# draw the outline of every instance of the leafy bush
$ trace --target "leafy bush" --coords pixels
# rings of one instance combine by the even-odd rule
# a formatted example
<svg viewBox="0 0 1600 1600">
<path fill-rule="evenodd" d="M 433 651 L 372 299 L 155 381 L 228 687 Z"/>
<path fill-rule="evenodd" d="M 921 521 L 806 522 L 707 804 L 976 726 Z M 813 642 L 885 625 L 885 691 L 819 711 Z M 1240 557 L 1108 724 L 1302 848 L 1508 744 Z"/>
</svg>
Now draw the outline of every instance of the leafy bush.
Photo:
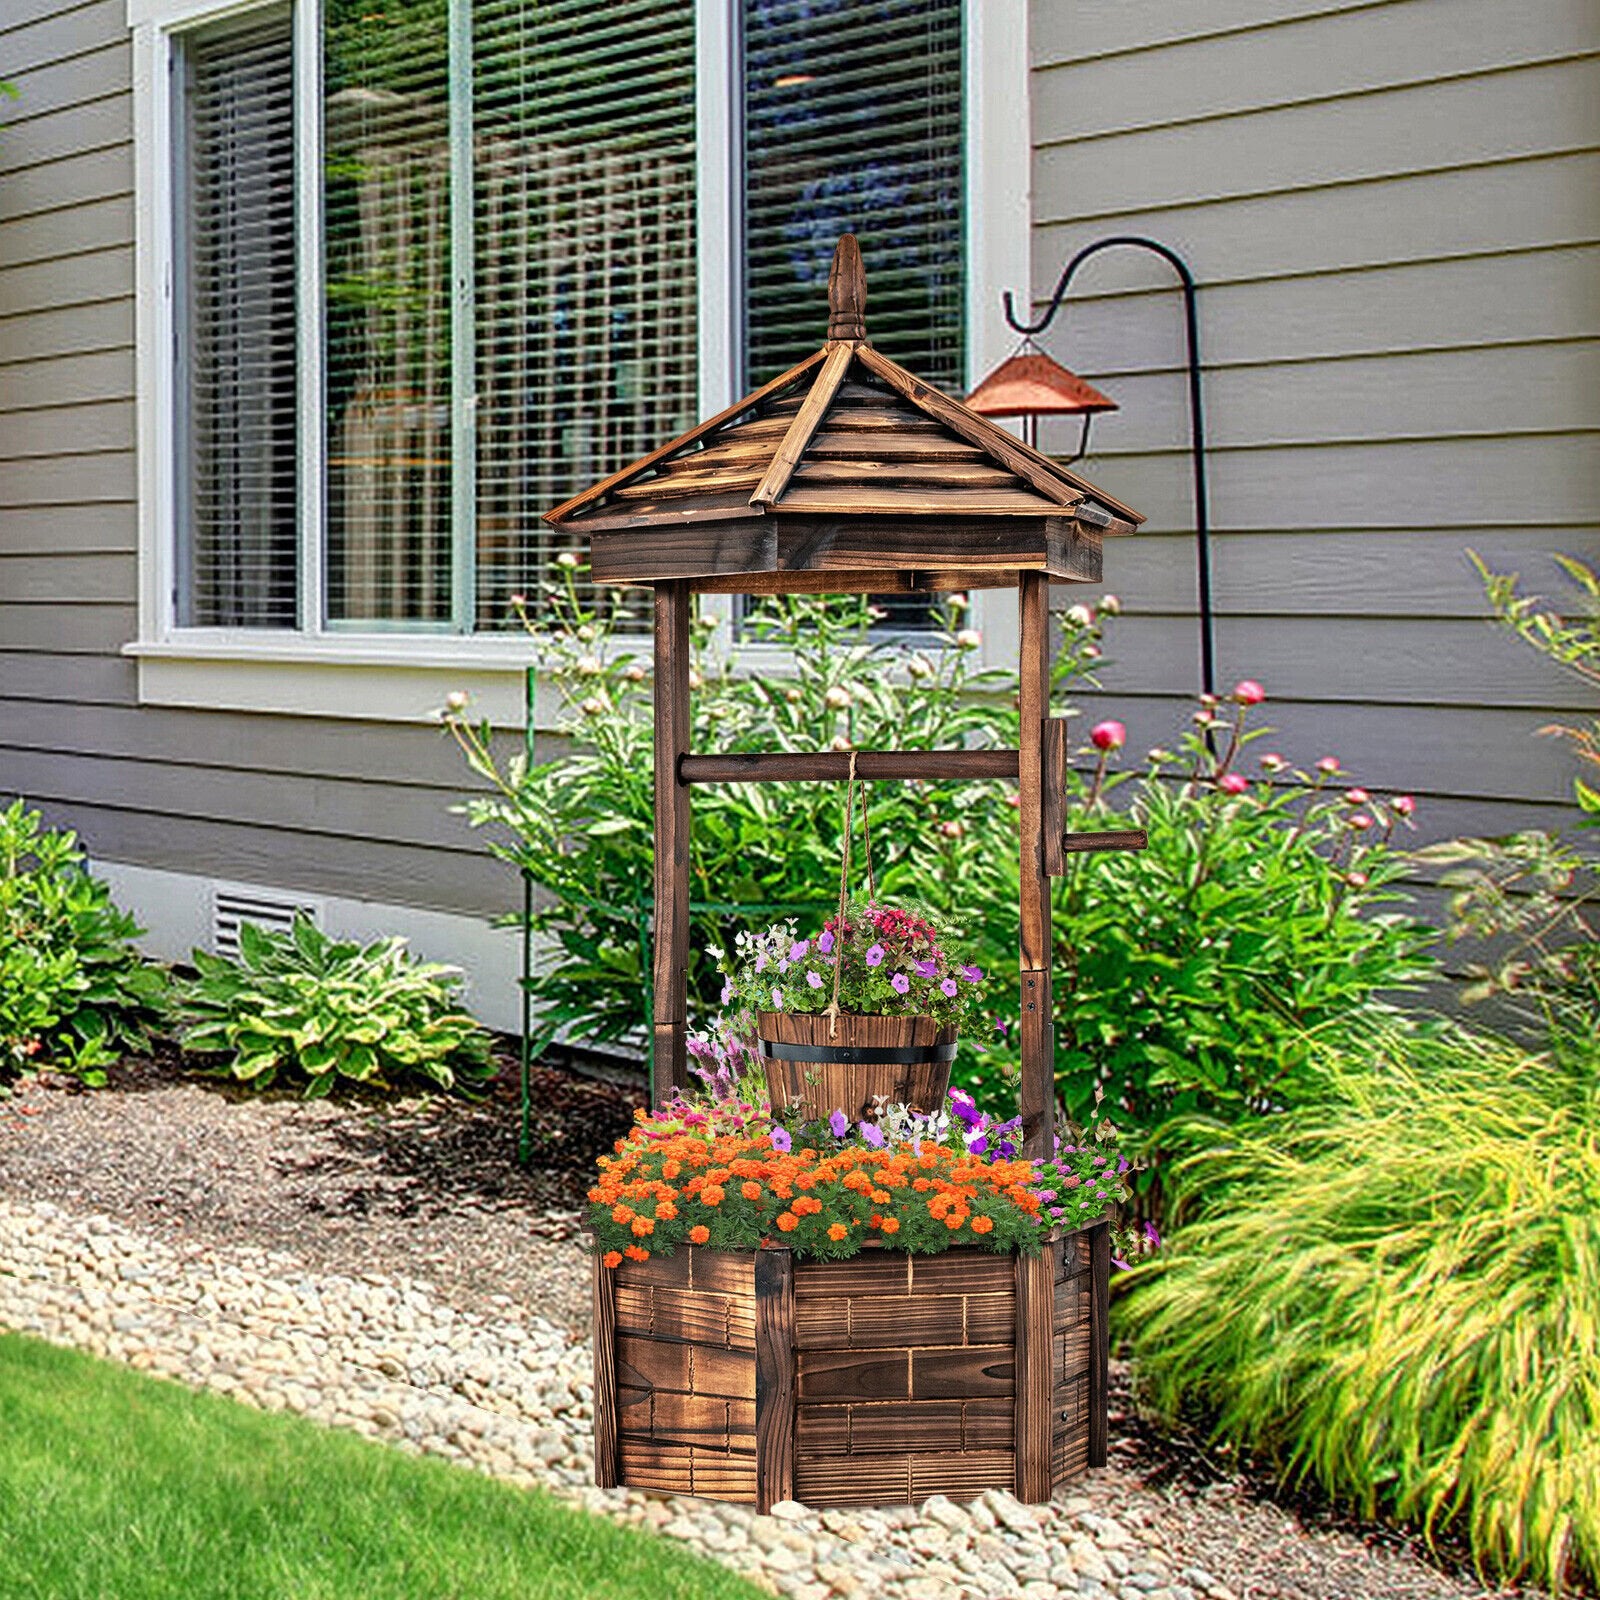
<svg viewBox="0 0 1600 1600">
<path fill-rule="evenodd" d="M 492 829 L 491 852 L 530 874 L 541 893 L 533 924 L 555 947 L 537 980 L 541 1017 L 549 1031 L 605 1041 L 635 1036 L 647 1009 L 652 868 L 652 731 L 649 638 L 626 630 L 626 614 L 602 614 L 587 605 L 576 581 L 581 567 L 564 564 L 560 583 L 550 586 L 537 618 L 523 611 L 543 672 L 560 694 L 559 733 L 568 743 L 537 762 L 496 749 L 488 728 L 471 725 L 461 696 L 445 716 L 473 771 L 492 787 L 463 808 L 472 826 Z M 977 634 L 961 627 L 961 601 L 950 603 L 943 632 L 922 648 L 873 638 L 871 609 L 863 598 L 796 596 L 768 602 L 747 624 L 749 643 L 784 652 L 781 672 L 740 643 L 724 656 L 711 649 L 711 625 L 696 621 L 690 747 L 717 752 L 1016 744 L 1014 676 L 975 669 Z M 840 785 L 796 783 L 696 786 L 690 846 L 692 911 L 690 1017 L 705 1022 L 716 1012 L 723 978 L 705 951 L 724 944 L 752 913 L 805 915 L 819 922 L 836 907 L 843 821 Z M 1016 852 L 1016 816 L 999 785 L 933 782 L 868 784 L 868 820 L 881 897 L 918 900 L 973 931 L 984 966 L 1016 972 L 1015 900 L 992 916 L 969 917 L 975 877 L 994 848 Z M 1055 666 L 1058 684 L 1082 675 L 1096 652 L 1096 629 L 1073 627 Z"/>
<path fill-rule="evenodd" d="M 112 901 L 108 887 L 87 872 L 74 832 L 44 830 L 39 812 L 27 810 L 20 798 L 0 813 L 0 1081 L 22 1069 L 47 1065 L 97 1085 L 104 1082 L 104 1069 L 125 1048 L 145 1046 L 150 1025 L 161 1016 L 166 992 L 165 973 L 141 959 L 132 942 L 143 932 Z"/>
<path fill-rule="evenodd" d="M 264 1090 L 282 1075 L 303 1079 L 306 1097 L 326 1096 L 340 1079 L 384 1090 L 421 1080 L 443 1088 L 471 1088 L 489 1078 L 488 1037 L 476 1021 L 457 1007 L 458 973 L 450 967 L 413 961 L 398 937 L 364 945 L 331 939 L 305 918 L 297 916 L 291 933 L 270 932 L 248 923 L 241 925 L 238 962 L 193 951 L 197 977 L 181 986 L 182 1044 L 193 1053 L 229 1055 L 214 1071 Z"/>
<path fill-rule="evenodd" d="M 1170 1418 L 1189 1410 L 1206 1418 L 1217 1436 L 1368 1515 L 1384 1511 L 1435 1536 L 1465 1536 L 1483 1567 L 1553 1585 L 1600 1578 L 1600 1048 L 1592 1029 L 1543 1055 L 1494 1038 L 1453 1031 L 1379 1041 L 1372 1053 L 1332 1062 L 1325 1098 L 1263 1122 L 1184 1162 L 1177 1179 L 1201 1212 L 1133 1282 L 1120 1320 L 1133 1345 L 1143 1400 Z"/>
<path fill-rule="evenodd" d="M 1393 909 L 1405 864 L 1391 837 L 1415 812 L 1409 796 L 1384 802 L 1348 783 L 1331 756 L 1304 773 L 1274 753 L 1260 756 L 1254 781 L 1239 768 L 1265 730 L 1247 727 L 1248 712 L 1265 698 L 1260 686 L 1247 680 L 1235 690 L 1230 707 L 1209 701 L 1175 751 L 1152 750 L 1144 767 L 1117 772 L 1112 765 L 1127 736 L 1120 722 L 1101 723 L 1088 736 L 1082 768 L 1069 777 L 1069 832 L 1134 826 L 1148 832 L 1147 850 L 1071 856 L 1054 900 L 1058 1089 L 1071 1120 L 1086 1124 L 1100 1101 L 1118 1124 L 1142 1131 L 1146 1155 L 1165 1155 L 1172 1130 L 1197 1113 L 1225 1122 L 1299 1100 L 1318 1040 L 1430 974 L 1433 930 Z M 1015 895 L 1014 868 L 997 893 Z"/>
</svg>

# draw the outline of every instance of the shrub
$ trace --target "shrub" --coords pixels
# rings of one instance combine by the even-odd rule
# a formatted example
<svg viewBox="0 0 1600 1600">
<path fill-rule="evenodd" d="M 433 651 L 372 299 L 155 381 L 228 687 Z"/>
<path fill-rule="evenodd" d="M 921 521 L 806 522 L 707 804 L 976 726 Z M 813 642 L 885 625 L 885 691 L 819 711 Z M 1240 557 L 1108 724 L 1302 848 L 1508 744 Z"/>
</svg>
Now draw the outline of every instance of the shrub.
<svg viewBox="0 0 1600 1600">
<path fill-rule="evenodd" d="M 182 1043 L 198 1055 L 228 1055 L 214 1070 L 262 1090 L 284 1076 L 303 1080 L 306 1097 L 325 1096 L 341 1079 L 384 1090 L 423 1081 L 447 1089 L 476 1087 L 490 1076 L 487 1034 L 457 1003 L 460 976 L 453 968 L 411 960 L 398 937 L 363 945 L 331 939 L 303 917 L 297 917 L 291 933 L 269 932 L 247 922 L 240 928 L 240 959 L 234 961 L 193 951 L 197 977 L 181 986 Z"/>
<path fill-rule="evenodd" d="M 543 1024 L 577 1039 L 635 1038 L 647 1009 L 652 881 L 652 725 L 648 638 L 627 630 L 626 614 L 600 612 L 585 603 L 574 562 L 549 589 L 538 615 L 522 613 L 544 674 L 557 688 L 562 746 L 538 761 L 497 748 L 487 727 L 474 727 L 459 696 L 445 717 L 471 768 L 491 789 L 462 807 L 471 825 L 492 830 L 491 852 L 530 874 L 541 893 L 533 924 L 554 946 L 536 980 Z M 1015 676 L 976 669 L 977 635 L 959 626 L 963 602 L 956 596 L 926 648 L 874 638 L 872 611 L 865 598 L 797 596 L 767 602 L 746 623 L 747 642 L 784 653 L 786 665 L 774 672 L 741 641 L 724 655 L 711 647 L 712 627 L 702 618 L 695 623 L 690 747 L 721 752 L 1016 744 Z M 836 908 L 843 819 L 840 785 L 799 783 L 706 785 L 695 789 L 690 847 L 691 917 L 690 1018 L 707 1021 L 717 1010 L 722 977 L 704 951 L 730 942 L 734 927 L 752 914 L 824 916 Z M 1016 972 L 1016 902 L 996 917 L 967 918 L 974 878 L 997 837 L 1015 854 L 1016 818 L 999 785 L 900 782 L 868 784 L 867 810 L 881 896 L 912 898 L 971 928 L 985 966 Z M 1055 667 L 1059 685 L 1087 672 L 1098 630 L 1072 626 Z"/>
<path fill-rule="evenodd" d="M 1054 900 L 1058 1090 L 1071 1120 L 1085 1124 L 1101 1102 L 1119 1125 L 1142 1131 L 1146 1153 L 1159 1159 L 1170 1147 L 1172 1131 L 1198 1113 L 1224 1123 L 1300 1099 L 1317 1043 L 1435 970 L 1426 952 L 1435 932 L 1394 909 L 1406 864 L 1391 837 L 1415 811 L 1408 796 L 1384 801 L 1350 785 L 1331 756 L 1304 773 L 1273 753 L 1260 756 L 1253 780 L 1240 767 L 1267 730 L 1248 727 L 1248 714 L 1265 696 L 1258 684 L 1239 684 L 1230 708 L 1203 704 L 1196 727 L 1171 751 L 1153 749 L 1142 769 L 1113 770 L 1127 733 L 1118 722 L 1098 724 L 1083 747 L 1083 769 L 1069 775 L 1069 831 L 1136 826 L 1149 834 L 1145 851 L 1071 856 Z M 1015 895 L 1014 869 L 996 893 Z"/>
<path fill-rule="evenodd" d="M 140 957 L 132 943 L 143 931 L 113 903 L 108 887 L 87 872 L 74 832 L 44 830 L 39 812 L 27 810 L 20 798 L 0 813 L 0 1081 L 22 1069 L 47 1065 L 96 1086 L 104 1082 L 104 1069 L 123 1049 L 147 1046 L 149 1027 L 161 1016 L 166 994 L 166 974 Z"/>
<path fill-rule="evenodd" d="M 1547 1055 L 1457 1030 L 1379 1040 L 1372 1053 L 1330 1062 L 1326 1097 L 1251 1127 L 1182 1163 L 1177 1181 L 1201 1212 L 1133 1282 L 1120 1321 L 1132 1343 L 1143 1401 L 1170 1418 L 1187 1409 L 1207 1419 L 1215 1435 L 1370 1516 L 1381 1511 L 1421 1526 L 1427 1537 L 1464 1536 L 1484 1568 L 1553 1585 L 1600 1576 L 1600 1049 L 1592 1029 Z"/>
</svg>

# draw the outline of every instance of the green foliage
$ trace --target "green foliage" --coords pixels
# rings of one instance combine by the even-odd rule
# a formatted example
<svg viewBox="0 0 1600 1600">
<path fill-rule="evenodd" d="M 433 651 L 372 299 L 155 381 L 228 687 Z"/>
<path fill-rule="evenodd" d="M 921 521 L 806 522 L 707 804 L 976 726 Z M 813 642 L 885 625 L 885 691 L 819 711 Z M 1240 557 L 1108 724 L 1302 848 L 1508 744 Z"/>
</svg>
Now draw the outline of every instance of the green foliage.
<svg viewBox="0 0 1600 1600">
<path fill-rule="evenodd" d="M 423 1458 L 295 1416 L 272 1414 L 31 1339 L 0 1333 L 0 1595 L 28 1600 L 397 1600 L 760 1600 L 761 1590 L 677 1544 L 562 1505 L 542 1490 L 514 1487 L 445 1461 Z"/>
<path fill-rule="evenodd" d="M 1576 588 L 1575 608 L 1564 613 L 1549 607 L 1541 597 L 1519 594 L 1520 576 L 1491 574 L 1479 556 L 1471 555 L 1485 583 L 1487 596 L 1499 622 L 1557 665 L 1577 676 L 1586 685 L 1600 694 L 1600 571 L 1559 553 L 1551 558 Z M 1590 780 L 1575 779 L 1575 795 L 1591 826 L 1600 825 L 1600 718 L 1594 718 L 1586 728 L 1556 723 L 1539 731 L 1570 739 Z"/>
<path fill-rule="evenodd" d="M 1207 1419 L 1216 1436 L 1369 1516 L 1381 1512 L 1420 1526 L 1428 1537 L 1465 1537 L 1485 1570 L 1557 1586 L 1600 1577 L 1600 1049 L 1592 1029 L 1536 1054 L 1495 1038 L 1450 1030 L 1377 1039 L 1369 1050 L 1330 1060 L 1323 1098 L 1252 1126 L 1182 1163 L 1177 1182 L 1201 1210 L 1150 1268 L 1137 1272 L 1120 1321 L 1133 1346 L 1144 1401 L 1169 1418 L 1187 1411 Z"/>
<path fill-rule="evenodd" d="M 472 825 L 493 830 L 493 853 L 530 873 L 541 894 L 533 925 L 555 945 L 537 977 L 541 1017 L 548 1030 L 603 1041 L 636 1036 L 648 1005 L 648 946 L 652 885 L 652 731 L 648 644 L 622 614 L 600 614 L 586 599 L 573 563 L 542 599 L 538 616 L 523 611 L 542 674 L 560 694 L 559 733 L 572 742 L 531 763 L 521 749 L 505 751 L 457 705 L 445 716 L 473 771 L 492 787 L 463 808 Z M 726 652 L 715 648 L 710 621 L 696 622 L 690 746 L 701 751 L 736 752 L 1015 744 L 1016 720 L 1009 675 L 976 669 L 977 635 L 961 628 L 959 601 L 945 615 L 946 630 L 925 649 L 873 639 L 866 602 L 799 596 L 770 603 L 748 624 L 749 639 Z M 722 979 L 708 949 L 726 945 L 749 916 L 799 914 L 809 927 L 836 910 L 845 808 L 839 784 L 698 785 L 689 851 L 693 910 L 689 982 L 691 1019 L 704 1023 L 717 1012 Z M 993 852 L 1016 854 L 1016 815 L 997 784 L 927 783 L 868 784 L 867 815 L 880 898 L 914 900 L 972 931 L 984 968 L 1016 972 L 1016 903 L 997 904 L 978 882 Z M 1056 666 L 1059 684 L 1085 673 L 1096 631 L 1073 627 Z"/>
<path fill-rule="evenodd" d="M 20 798 L 0 812 L 0 1082 L 18 1070 L 47 1066 L 76 1075 L 93 1086 L 104 1082 L 104 1070 L 124 1048 L 147 1045 L 149 1026 L 161 1016 L 166 994 L 165 973 L 142 960 L 132 944 L 142 930 L 113 904 L 108 887 L 87 872 L 74 832 L 44 830 L 39 812 L 27 810 Z"/>
<path fill-rule="evenodd" d="M 227 1054 L 215 1071 L 263 1090 L 282 1075 L 303 1080 L 306 1097 L 325 1096 L 341 1079 L 382 1090 L 417 1085 L 418 1080 L 443 1088 L 472 1089 L 490 1076 L 487 1036 L 477 1022 L 458 1007 L 459 974 L 453 968 L 413 961 L 398 937 L 366 945 L 333 940 L 299 915 L 290 933 L 270 932 L 248 923 L 241 925 L 239 961 L 192 952 L 197 977 L 181 986 L 179 1004 L 184 1048 L 199 1055 Z"/>
<path fill-rule="evenodd" d="M 1431 973 L 1432 929 L 1393 909 L 1406 863 L 1390 841 L 1415 808 L 1408 796 L 1386 802 L 1349 787 L 1331 757 L 1306 774 L 1274 754 L 1260 758 L 1261 779 L 1248 782 L 1238 769 L 1246 753 L 1268 730 L 1246 728 L 1247 711 L 1262 695 L 1251 683 L 1229 716 L 1209 705 L 1175 752 L 1153 750 L 1144 768 L 1114 773 L 1109 764 L 1124 735 L 1119 724 L 1101 724 L 1084 754 L 1093 764 L 1070 777 L 1069 832 L 1136 826 L 1149 834 L 1147 850 L 1069 857 L 1067 875 L 1056 885 L 1055 932 L 1058 1089 L 1074 1122 L 1088 1123 L 1099 1102 L 1118 1124 L 1141 1130 L 1147 1157 L 1165 1156 L 1175 1127 L 1196 1114 L 1226 1122 L 1301 1099 L 1317 1042 Z"/>
</svg>

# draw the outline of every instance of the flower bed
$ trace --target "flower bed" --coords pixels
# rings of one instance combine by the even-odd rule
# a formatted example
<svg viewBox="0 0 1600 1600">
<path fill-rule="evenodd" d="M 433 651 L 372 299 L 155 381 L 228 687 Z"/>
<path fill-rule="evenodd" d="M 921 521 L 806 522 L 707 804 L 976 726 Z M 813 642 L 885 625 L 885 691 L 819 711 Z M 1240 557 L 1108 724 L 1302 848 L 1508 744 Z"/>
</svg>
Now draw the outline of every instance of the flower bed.
<svg viewBox="0 0 1600 1600">
<path fill-rule="evenodd" d="M 677 1102 L 655 1113 L 637 1112 L 634 1133 L 601 1161 L 588 1219 L 595 1243 L 596 1481 L 749 1502 L 763 1509 L 784 1498 L 823 1506 L 920 1500 L 935 1492 L 968 1497 L 995 1486 L 1039 1502 L 1078 1470 L 1104 1461 L 1109 1229 L 1105 1214 L 1124 1191 L 1110 1142 L 1063 1145 L 1048 1165 L 1018 1157 L 1014 1123 L 995 1123 L 958 1092 L 935 1114 L 893 1105 L 853 1124 L 840 1109 L 817 1121 L 736 1096 L 722 1098 Z"/>
</svg>

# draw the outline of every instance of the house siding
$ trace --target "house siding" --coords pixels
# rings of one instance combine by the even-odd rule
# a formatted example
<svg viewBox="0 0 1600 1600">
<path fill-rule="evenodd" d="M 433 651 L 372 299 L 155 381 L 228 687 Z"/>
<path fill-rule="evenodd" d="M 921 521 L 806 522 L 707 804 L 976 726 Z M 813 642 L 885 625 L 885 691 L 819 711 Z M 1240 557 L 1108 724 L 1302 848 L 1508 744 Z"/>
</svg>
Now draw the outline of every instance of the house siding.
<svg viewBox="0 0 1600 1600">
<path fill-rule="evenodd" d="M 138 631 L 131 55 L 124 0 L 9 0 L 0 23 L 0 69 L 20 93 L 0 109 L 0 794 L 22 794 L 56 821 L 78 827 L 94 858 L 221 879 L 478 916 L 502 913 L 518 894 L 510 870 L 489 859 L 450 807 L 467 788 L 456 748 L 435 728 L 139 706 L 135 663 L 121 652 Z"/>
<path fill-rule="evenodd" d="M 1395 0 L 1347 4 L 1246 0 L 1175 6 L 1163 0 L 1037 0 L 1031 11 L 1034 305 L 1041 310 L 1062 263 L 1086 242 L 1111 233 L 1148 234 L 1181 252 L 1200 280 L 1219 682 L 1252 676 L 1268 686 L 1275 748 L 1300 761 L 1335 752 L 1365 783 L 1422 795 L 1425 833 L 1493 832 L 1566 820 L 1571 756 L 1535 729 L 1583 702 L 1576 686 L 1491 627 L 1468 549 L 1542 587 L 1555 577 L 1548 551 L 1600 559 L 1600 477 L 1595 448 L 1600 405 L 1600 13 L 1586 0 L 1506 6 L 1494 0 Z M 1107 546 L 1105 583 L 1125 601 L 1094 712 L 1122 716 L 1136 748 L 1172 740 L 1199 674 L 1182 322 L 1168 269 L 1136 251 L 1113 251 L 1083 267 L 1046 346 L 1122 404 L 1096 422 L 1087 472 L 1150 515 L 1137 539 Z"/>
<path fill-rule="evenodd" d="M 1589 0 L 1417 0 L 1315 5 L 1252 0 L 1038 0 L 1031 17 L 1035 298 L 1071 249 L 1108 231 L 1148 231 L 1182 250 L 1202 277 L 1222 678 L 1261 677 L 1290 756 L 1338 752 L 1367 782 L 1423 794 L 1428 833 L 1540 825 L 1563 818 L 1571 764 L 1535 727 L 1575 703 L 1560 679 L 1490 629 L 1464 547 L 1538 577 L 1551 548 L 1596 557 L 1600 493 L 1593 455 L 1600 306 L 1600 163 L 1593 126 L 1600 19 Z M 516 885 L 448 810 L 466 786 L 453 745 L 429 728 L 141 706 L 127 644 L 136 634 L 137 558 L 131 61 L 123 0 L 9 0 L 0 23 L 0 65 L 22 97 L 0 109 L 0 791 L 26 794 L 108 861 L 471 915 L 505 910 Z M 1107 581 L 1126 601 L 1097 708 L 1123 715 L 1138 747 L 1172 739 L 1194 678 L 1193 565 L 1177 306 L 1160 271 L 1132 255 L 1099 260 L 1081 277 L 1053 348 L 1123 402 L 1097 425 L 1092 474 L 1151 515 L 1145 532 L 1108 549 Z"/>
</svg>

